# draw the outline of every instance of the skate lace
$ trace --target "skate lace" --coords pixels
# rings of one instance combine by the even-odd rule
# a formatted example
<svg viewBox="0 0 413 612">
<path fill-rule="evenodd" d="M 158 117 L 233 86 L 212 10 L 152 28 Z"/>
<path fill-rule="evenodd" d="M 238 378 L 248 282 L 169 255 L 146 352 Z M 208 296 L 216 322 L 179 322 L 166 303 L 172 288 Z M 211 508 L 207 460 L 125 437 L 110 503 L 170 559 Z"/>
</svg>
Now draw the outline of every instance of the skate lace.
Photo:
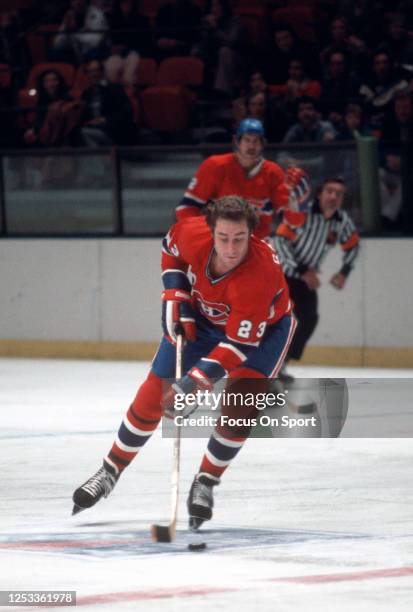
<svg viewBox="0 0 413 612">
<path fill-rule="evenodd" d="M 103 493 L 104 497 L 107 497 L 112 490 L 115 485 L 116 481 L 114 477 L 102 466 L 95 475 L 91 477 L 87 483 L 83 487 L 83 489 L 90 493 L 95 498 L 99 493 Z"/>
<path fill-rule="evenodd" d="M 207 507 L 211 507 L 213 502 L 212 487 L 209 486 L 203 483 L 199 482 L 199 480 L 195 480 L 193 487 L 192 503 L 203 506 Z"/>
</svg>

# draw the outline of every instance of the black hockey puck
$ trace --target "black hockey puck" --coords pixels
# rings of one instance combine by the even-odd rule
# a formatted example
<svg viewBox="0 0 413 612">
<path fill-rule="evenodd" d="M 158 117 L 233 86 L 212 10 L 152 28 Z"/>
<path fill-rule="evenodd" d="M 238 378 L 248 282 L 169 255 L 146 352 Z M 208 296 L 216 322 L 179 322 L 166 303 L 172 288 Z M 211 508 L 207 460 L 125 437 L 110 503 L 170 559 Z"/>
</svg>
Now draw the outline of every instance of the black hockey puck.
<svg viewBox="0 0 413 612">
<path fill-rule="evenodd" d="M 207 548 L 207 544 L 204 542 L 196 544 L 194 543 L 188 544 L 188 550 L 193 551 L 201 551 L 206 549 Z"/>
</svg>

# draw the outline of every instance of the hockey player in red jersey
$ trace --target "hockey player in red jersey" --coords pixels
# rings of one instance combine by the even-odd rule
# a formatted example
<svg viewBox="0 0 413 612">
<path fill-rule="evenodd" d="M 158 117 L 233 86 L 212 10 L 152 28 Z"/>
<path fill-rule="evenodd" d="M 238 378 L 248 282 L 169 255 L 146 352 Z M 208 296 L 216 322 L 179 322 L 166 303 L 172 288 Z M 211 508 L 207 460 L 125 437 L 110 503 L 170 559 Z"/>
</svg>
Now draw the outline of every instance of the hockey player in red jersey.
<svg viewBox="0 0 413 612">
<path fill-rule="evenodd" d="M 256 119 L 248 118 L 240 122 L 234 140 L 235 149 L 233 153 L 210 156 L 202 163 L 197 172 L 190 182 L 182 200 L 176 211 L 177 220 L 190 216 L 199 215 L 209 200 L 229 195 L 237 195 L 245 198 L 259 211 L 260 222 L 255 234 L 261 238 L 267 238 L 271 233 L 271 226 L 273 213 L 287 207 L 289 202 L 289 189 L 285 182 L 284 170 L 276 163 L 263 158 L 264 139 L 265 135 L 262 122 Z"/>
<path fill-rule="evenodd" d="M 237 195 L 247 199 L 259 212 L 259 224 L 255 232 L 258 237 L 268 239 L 271 234 L 273 214 L 283 210 L 284 219 L 294 231 L 298 227 L 304 222 L 305 217 L 300 206 L 302 195 L 300 180 L 302 172 L 298 167 L 284 174 L 284 170 L 274 162 L 264 159 L 263 153 L 265 134 L 262 122 L 258 119 L 248 118 L 241 121 L 234 137 L 234 153 L 210 156 L 203 162 L 190 182 L 182 200 L 176 210 L 176 215 L 178 220 L 188 217 L 199 216 L 209 200 L 229 195 Z"/>
<path fill-rule="evenodd" d="M 164 239 L 162 261 L 164 335 L 150 371 L 125 416 L 112 447 L 99 471 L 73 493 L 74 513 L 92 506 L 111 492 L 121 474 L 156 429 L 164 411 L 173 412 L 175 394 L 183 395 L 213 388 L 213 381 L 226 377 L 229 382 L 244 379 L 267 379 L 276 376 L 283 362 L 295 329 L 287 286 L 275 253 L 268 245 L 253 234 L 258 222 L 257 210 L 242 198 L 229 195 L 212 202 L 205 209 L 205 216 L 182 220 L 175 224 Z M 242 447 L 249 434 L 249 429 L 218 424 L 211 437 L 190 491 L 188 508 L 191 526 L 196 527 L 212 517 L 213 487 L 218 484 L 223 473 Z M 183 377 L 165 388 L 165 380 L 174 378 L 177 326 L 183 328 L 186 342 L 183 357 Z M 236 412 L 232 406 L 224 410 Z"/>
</svg>

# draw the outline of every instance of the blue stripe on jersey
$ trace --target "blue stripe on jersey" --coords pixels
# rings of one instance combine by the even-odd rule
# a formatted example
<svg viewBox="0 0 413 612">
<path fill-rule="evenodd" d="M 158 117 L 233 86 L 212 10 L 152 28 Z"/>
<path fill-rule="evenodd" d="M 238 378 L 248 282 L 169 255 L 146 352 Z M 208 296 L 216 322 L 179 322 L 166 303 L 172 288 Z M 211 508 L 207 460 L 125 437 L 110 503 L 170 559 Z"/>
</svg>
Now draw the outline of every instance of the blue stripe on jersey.
<svg viewBox="0 0 413 612">
<path fill-rule="evenodd" d="M 184 196 L 180 202 L 180 206 L 193 206 L 198 208 L 201 209 L 205 206 L 205 202 L 200 202 L 187 196 Z"/>
<path fill-rule="evenodd" d="M 163 285 L 165 289 L 181 289 L 191 293 L 191 285 L 189 280 L 185 272 L 177 270 L 166 270 L 162 275 L 162 279 Z"/>
<path fill-rule="evenodd" d="M 262 213 L 271 214 L 273 213 L 273 209 L 271 199 L 270 201 L 269 199 L 264 202 L 262 207 L 260 210 Z"/>
<path fill-rule="evenodd" d="M 208 378 L 213 379 L 220 379 L 225 376 L 227 372 L 222 366 L 222 365 L 217 362 L 213 361 L 209 361 L 205 358 L 201 358 L 199 362 L 197 363 L 197 367 L 205 373 Z"/>
<path fill-rule="evenodd" d="M 128 446 L 138 448 L 144 445 L 153 432 L 153 431 L 148 432 L 148 435 L 143 436 L 141 435 L 135 434 L 128 430 L 124 423 L 122 423 L 119 429 L 118 434 L 119 440 L 124 444 Z"/>
<path fill-rule="evenodd" d="M 163 251 L 172 256 L 174 255 L 171 250 L 170 250 L 168 245 L 167 236 L 163 238 L 162 245 Z"/>
<path fill-rule="evenodd" d="M 283 294 L 284 292 L 284 288 L 280 289 L 282 290 L 279 290 L 273 299 L 271 303 L 271 307 L 272 305 L 273 307 L 280 298 Z"/>
<path fill-rule="evenodd" d="M 207 448 L 211 455 L 220 461 L 228 461 L 232 459 L 236 456 L 240 449 L 240 447 L 232 447 L 224 445 L 220 442 L 212 435 L 209 440 Z"/>
<path fill-rule="evenodd" d="M 238 342 L 232 339 L 227 336 L 225 336 L 225 338 L 221 341 L 223 342 L 231 345 L 239 351 L 246 357 L 244 358 L 248 358 L 249 354 L 257 347 L 258 341 L 253 343 L 248 344 L 247 342 L 245 343 Z"/>
</svg>

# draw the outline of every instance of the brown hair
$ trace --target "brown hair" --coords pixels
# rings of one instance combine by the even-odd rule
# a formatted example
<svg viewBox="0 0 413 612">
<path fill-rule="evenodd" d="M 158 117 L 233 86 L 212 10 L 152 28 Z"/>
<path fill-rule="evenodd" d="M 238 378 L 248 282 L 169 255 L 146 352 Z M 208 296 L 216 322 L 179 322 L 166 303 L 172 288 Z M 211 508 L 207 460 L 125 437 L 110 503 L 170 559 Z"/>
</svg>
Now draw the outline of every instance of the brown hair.
<svg viewBox="0 0 413 612">
<path fill-rule="evenodd" d="M 247 223 L 248 227 L 251 232 L 256 228 L 259 222 L 259 217 L 256 208 L 250 204 L 242 197 L 233 195 L 222 197 L 216 200 L 211 200 L 205 208 L 205 213 L 207 224 L 213 231 L 219 218 L 226 219 L 233 221 L 239 221 L 245 219 Z"/>
<path fill-rule="evenodd" d="M 317 189 L 315 196 L 318 197 L 321 193 L 326 185 L 332 183 L 337 183 L 343 185 L 346 189 L 346 184 L 343 178 L 339 177 L 329 177 L 325 179 L 324 179 Z"/>
</svg>

